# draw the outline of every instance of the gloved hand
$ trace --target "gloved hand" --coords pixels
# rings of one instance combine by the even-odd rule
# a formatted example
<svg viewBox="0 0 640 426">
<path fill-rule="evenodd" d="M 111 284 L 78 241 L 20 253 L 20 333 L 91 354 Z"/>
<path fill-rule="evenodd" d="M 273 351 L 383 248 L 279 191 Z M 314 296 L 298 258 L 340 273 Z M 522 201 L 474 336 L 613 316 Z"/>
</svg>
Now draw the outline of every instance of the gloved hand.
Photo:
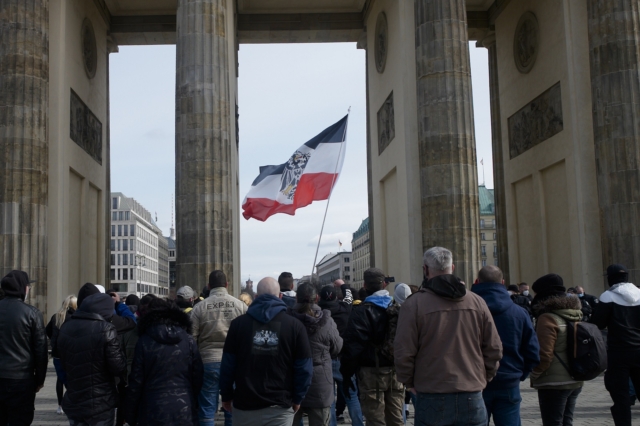
<svg viewBox="0 0 640 426">
<path fill-rule="evenodd" d="M 354 392 L 355 391 L 357 390 L 354 382 L 351 377 L 343 377 L 343 384 L 342 382 L 344 397 L 345 395 L 345 399 L 350 399 L 350 391 L 352 388 Z"/>
</svg>

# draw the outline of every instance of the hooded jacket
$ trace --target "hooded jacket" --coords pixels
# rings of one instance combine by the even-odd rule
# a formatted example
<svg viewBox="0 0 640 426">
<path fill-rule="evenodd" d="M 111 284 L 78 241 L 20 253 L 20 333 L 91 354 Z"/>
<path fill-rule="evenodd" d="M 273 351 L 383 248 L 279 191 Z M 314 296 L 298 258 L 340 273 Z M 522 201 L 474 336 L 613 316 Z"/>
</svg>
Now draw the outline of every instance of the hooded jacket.
<svg viewBox="0 0 640 426">
<path fill-rule="evenodd" d="M 525 380 L 529 374 L 540 362 L 539 352 L 540 348 L 536 334 L 531 322 L 528 312 L 514 303 L 504 285 L 500 283 L 481 283 L 472 286 L 472 292 L 480 296 L 486 303 L 492 316 L 503 346 L 503 356 L 496 377 L 487 386 L 486 390 L 499 390 L 510 389 L 518 387 L 520 382 Z"/>
<path fill-rule="evenodd" d="M 336 324 L 340 337 L 344 338 L 353 304 L 353 299 L 350 287 L 346 284 L 340 287 L 345 298 L 341 301 L 336 297 L 331 300 L 324 300 L 321 292 L 321 298 L 318 303 L 319 307 L 324 310 L 330 310 L 332 318 Z"/>
<path fill-rule="evenodd" d="M 43 316 L 38 309 L 24 302 L 26 288 L 29 283 L 27 274 L 22 271 L 14 271 L 10 281 L 5 277 L 2 282 L 2 287 L 5 292 L 5 298 L 0 301 L 0 378 L 22 380 L 35 378 L 35 386 L 40 386 L 45 382 L 48 359 L 48 351 Z"/>
<path fill-rule="evenodd" d="M 626 351 L 636 351 L 640 350 L 640 290 L 633 283 L 620 283 L 614 285 L 600 296 L 600 302 L 591 307 L 594 309 L 590 322 L 594 323 L 601 329 L 608 328 L 607 345 L 609 351 L 625 352 Z"/>
<path fill-rule="evenodd" d="M 129 425 L 161 425 L 192 426 L 198 424 L 197 405 L 197 398 L 203 383 L 204 366 L 195 341 L 191 335 L 190 316 L 177 307 L 150 310 L 140 320 L 138 324 L 139 337 L 129 378 L 127 396 L 125 403 L 125 419 Z"/>
<path fill-rule="evenodd" d="M 344 381 L 348 382 L 360 367 L 393 367 L 393 362 L 379 353 L 383 344 L 388 320 L 387 309 L 392 301 L 388 291 L 381 290 L 367 297 L 364 302 L 353 309 L 349 321 L 344 337 L 344 342 L 341 358 L 341 366 L 340 370 Z"/>
<path fill-rule="evenodd" d="M 71 419 L 91 423 L 107 418 L 111 410 L 118 406 L 118 396 L 115 383 L 115 377 L 123 377 L 126 372 L 126 360 L 114 325 L 110 322 L 113 315 L 113 299 L 107 294 L 94 294 L 85 298 L 82 304 L 69 320 L 65 321 L 60 329 L 57 346 L 62 364 L 67 376 L 67 391 L 64 396 L 62 406 L 67 416 Z"/>
<path fill-rule="evenodd" d="M 334 399 L 334 387 L 332 363 L 331 359 L 337 357 L 342 348 L 343 341 L 339 334 L 330 312 L 322 309 L 316 305 L 312 306 L 314 316 L 297 312 L 298 304 L 287 310 L 288 314 L 297 319 L 305 326 L 308 335 L 313 361 L 313 375 L 311 385 L 301 405 L 306 408 L 323 408 L 331 406 Z"/>
<path fill-rule="evenodd" d="M 276 296 L 265 294 L 257 297 L 248 309 L 247 314 L 233 320 L 229 329 L 223 351 L 220 379 L 220 391 L 223 402 L 233 401 L 233 406 L 241 410 L 256 410 L 273 406 L 290 407 L 301 403 L 310 387 L 313 373 L 312 355 L 306 330 L 302 322 L 285 313 L 287 306 Z"/>
<path fill-rule="evenodd" d="M 222 357 L 222 350 L 232 320 L 246 313 L 247 311 L 247 305 L 238 299 L 228 294 L 227 288 L 222 287 L 211 289 L 208 297 L 203 301 L 195 306 L 191 312 L 191 320 L 193 324 L 193 335 L 198 345 L 204 363 L 216 362 L 220 362 Z"/>
<path fill-rule="evenodd" d="M 553 389 L 562 390 L 575 389 L 582 386 L 583 382 L 572 379 L 569 373 L 556 356 L 560 357 L 564 363 L 568 365 L 567 325 L 565 321 L 577 322 L 582 320 L 581 304 L 578 298 L 559 295 L 542 300 L 534 309 L 534 313 L 537 317 L 536 330 L 540 346 L 540 363 L 533 371 L 531 375 L 531 386 L 538 389 Z"/>
<path fill-rule="evenodd" d="M 424 393 L 441 393 L 478 392 L 483 390 L 496 374 L 502 354 L 502 344 L 491 313 L 483 299 L 476 294 L 468 293 L 460 279 L 452 275 L 443 275 L 435 277 L 423 284 L 423 288 L 406 300 L 400 311 L 396 336 L 394 357 L 398 380 L 408 387 Z"/>
<path fill-rule="evenodd" d="M 292 307 L 297 303 L 296 298 L 296 292 L 292 290 L 282 292 L 281 290 L 281 295 L 282 295 L 281 299 L 285 304 L 288 307 Z"/>
</svg>

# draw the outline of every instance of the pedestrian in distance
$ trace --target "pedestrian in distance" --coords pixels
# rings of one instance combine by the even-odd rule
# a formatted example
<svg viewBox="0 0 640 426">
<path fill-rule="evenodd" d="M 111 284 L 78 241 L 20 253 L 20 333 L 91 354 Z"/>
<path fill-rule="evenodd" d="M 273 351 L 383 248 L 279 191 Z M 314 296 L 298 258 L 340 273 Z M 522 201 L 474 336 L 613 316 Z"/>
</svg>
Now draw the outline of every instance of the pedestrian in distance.
<svg viewBox="0 0 640 426">
<path fill-rule="evenodd" d="M 567 339 L 567 323 L 578 322 L 582 320 L 581 304 L 577 297 L 568 296 L 561 277 L 556 274 L 547 274 L 534 282 L 533 289 L 536 294 L 534 301 L 534 314 L 536 318 L 536 331 L 540 347 L 540 363 L 531 374 L 531 386 L 538 391 L 538 398 L 543 426 L 572 426 L 575 407 L 577 399 L 582 390 L 583 382 L 573 379 L 565 366 L 569 364 L 569 357 Z"/>
<path fill-rule="evenodd" d="M 99 292 L 82 299 L 77 311 L 61 326 L 57 346 L 63 367 L 67 375 L 67 391 L 64 396 L 62 405 L 71 426 L 110 426 L 114 424 L 119 400 L 116 384 L 116 378 L 123 380 L 126 373 L 126 361 L 115 326 L 111 319 L 116 316 L 114 312 L 114 300 L 108 295 Z"/>
<path fill-rule="evenodd" d="M 188 315 L 172 301 L 156 298 L 150 301 L 147 311 L 140 319 L 138 326 L 139 338 L 137 343 L 132 367 L 128 382 L 127 398 L 125 405 L 125 419 L 130 426 L 198 426 L 197 399 L 203 383 L 203 364 L 195 341 L 191 334 L 191 322 Z"/>
<path fill-rule="evenodd" d="M 629 274 L 625 265 L 613 264 L 608 267 L 606 273 L 607 281 L 610 288 L 602 294 L 590 321 L 601 329 L 608 328 L 607 345 L 608 368 L 605 374 L 605 385 L 611 396 L 613 403 L 611 411 L 615 426 L 632 426 L 631 406 L 635 399 L 631 395 L 636 393 L 630 391 L 630 380 L 634 389 L 640 389 L 640 291 L 635 284 L 629 282 Z"/>
<path fill-rule="evenodd" d="M 423 264 L 424 282 L 420 291 L 408 298 L 401 308 L 395 341 L 395 366 L 399 380 L 417 395 L 416 424 L 446 426 L 486 426 L 488 422 L 482 392 L 496 375 L 502 354 L 502 345 L 492 315 L 483 299 L 474 293 L 468 292 L 464 283 L 453 274 L 455 269 L 451 251 L 441 247 L 433 247 L 424 253 Z"/>
<path fill-rule="evenodd" d="M 193 335 L 198 345 L 204 366 L 204 381 L 198 399 L 200 425 L 205 426 L 213 426 L 215 417 L 218 410 L 218 404 L 220 393 L 220 371 L 224 346 L 230 326 L 233 320 L 247 312 L 247 305 L 229 294 L 227 278 L 223 271 L 215 270 L 210 273 L 208 284 L 208 297 L 196 305 L 191 313 L 191 320 L 193 324 Z M 225 426 L 231 426 L 232 416 L 230 411 L 226 410 L 224 414 L 225 420 Z"/>
<path fill-rule="evenodd" d="M 306 330 L 302 322 L 286 313 L 287 307 L 281 299 L 279 284 L 275 279 L 268 277 L 259 281 L 257 288 L 257 296 L 245 315 L 240 316 L 232 321 L 224 346 L 220 380 L 220 391 L 224 409 L 233 413 L 233 426 L 290 426 L 311 384 L 313 373 L 312 355 Z"/>
<path fill-rule="evenodd" d="M 176 295 L 176 303 L 182 310 L 190 316 L 194 306 L 194 302 L 196 298 L 196 293 L 191 287 L 187 286 L 182 286 L 177 290 Z"/>
<path fill-rule="evenodd" d="M 396 378 L 392 354 L 383 355 L 389 322 L 388 309 L 393 301 L 387 290 L 384 271 L 376 268 L 368 268 L 363 274 L 365 291 L 368 295 L 361 305 L 353 309 L 345 335 L 343 351 L 341 357 L 341 371 L 343 378 L 345 396 L 349 395 L 353 376 L 357 375 L 360 397 L 360 404 L 368 426 L 386 425 L 391 426 L 399 426 L 403 424 L 404 387 Z"/>
<path fill-rule="evenodd" d="M 114 304 L 114 314 L 111 318 L 111 322 L 115 327 L 118 335 L 122 335 L 127 332 L 135 328 L 136 324 L 136 317 L 127 306 L 119 301 L 119 297 L 117 293 L 113 293 L 112 299 Z M 80 307 L 85 299 L 92 295 L 105 293 L 104 287 L 100 285 L 96 285 L 91 283 L 85 283 L 79 290 L 77 298 L 77 306 Z M 72 317 L 66 317 L 66 321 L 70 321 Z"/>
<path fill-rule="evenodd" d="M 495 426 L 516 426 L 520 424 L 520 404 L 522 399 L 520 393 L 520 382 L 526 380 L 531 372 L 540 362 L 540 348 L 537 337 L 528 313 L 512 302 L 508 292 L 505 288 L 502 271 L 496 266 L 488 265 L 479 270 L 477 284 L 472 286 L 472 292 L 481 297 L 486 303 L 492 316 L 502 344 L 503 354 L 498 371 L 493 380 L 489 382 L 483 392 L 483 397 L 487 411 L 488 421 L 492 418 Z"/>
<path fill-rule="evenodd" d="M 66 375 L 62 367 L 57 348 L 57 341 L 60 328 L 64 323 L 67 317 L 71 317 L 77 308 L 77 297 L 74 295 L 70 295 L 65 298 L 59 311 L 52 316 L 46 327 L 46 333 L 51 342 L 53 363 L 56 373 L 56 393 L 58 405 L 56 413 L 60 415 L 64 414 L 62 407 L 62 401 L 65 385 L 66 387 Z"/>
<path fill-rule="evenodd" d="M 330 422 L 330 409 L 334 400 L 332 358 L 336 358 L 342 349 L 343 341 L 339 334 L 336 324 L 332 318 L 330 311 L 321 309 L 317 304 L 319 297 L 315 286 L 310 283 L 299 284 L 296 295 L 297 301 L 293 308 L 288 308 L 286 313 L 300 321 L 306 329 L 311 349 L 313 361 L 313 376 L 311 385 L 294 417 L 293 424 L 298 425 L 304 414 L 308 415 L 309 426 L 328 426 Z"/>
<path fill-rule="evenodd" d="M 528 284 L 524 282 L 521 282 L 518 286 L 519 291 L 520 295 L 521 295 L 529 299 L 530 303 L 533 299 L 533 298 L 530 293 L 530 288 Z"/>
<path fill-rule="evenodd" d="M 525 310 L 531 319 L 533 317 L 530 298 L 521 294 L 520 294 L 518 285 L 509 285 L 507 288 L 508 293 L 513 303 Z"/>
<path fill-rule="evenodd" d="M 131 294 L 126 297 L 125 302 L 125 303 L 129 308 L 133 314 L 135 314 L 138 308 L 140 303 L 140 299 L 137 295 L 133 294 Z"/>
<path fill-rule="evenodd" d="M 278 278 L 278 282 L 280 287 L 280 291 L 282 295 L 281 300 L 289 307 L 293 307 L 296 303 L 296 293 L 294 290 L 294 280 L 293 275 L 289 272 L 282 272 Z"/>
<path fill-rule="evenodd" d="M 27 272 L 14 270 L 3 277 L 0 283 L 4 296 L 0 303 L 0 425 L 23 426 L 32 424 L 34 416 L 36 393 L 40 391 L 44 384 L 48 362 L 47 341 L 43 316 L 36 308 L 24 302 L 30 290 L 31 284 Z"/>
</svg>

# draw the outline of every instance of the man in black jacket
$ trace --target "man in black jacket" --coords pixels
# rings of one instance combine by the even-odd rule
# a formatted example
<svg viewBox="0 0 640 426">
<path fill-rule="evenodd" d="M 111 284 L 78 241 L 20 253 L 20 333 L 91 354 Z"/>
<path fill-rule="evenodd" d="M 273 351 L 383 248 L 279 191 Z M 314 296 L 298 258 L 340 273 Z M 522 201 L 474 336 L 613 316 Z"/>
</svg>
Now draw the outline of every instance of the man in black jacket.
<svg viewBox="0 0 640 426">
<path fill-rule="evenodd" d="M 65 393 L 62 406 L 70 421 L 71 426 L 102 426 L 113 425 L 115 418 L 115 409 L 118 404 L 118 395 L 115 382 L 115 377 L 124 378 L 127 368 L 126 359 L 115 327 L 111 322 L 114 312 L 114 300 L 108 295 L 99 293 L 84 298 L 77 311 L 72 315 L 71 320 L 64 323 L 60 330 L 57 346 L 64 370 L 67 374 L 67 392 Z"/>
<path fill-rule="evenodd" d="M 635 388 L 640 390 L 640 290 L 632 283 L 628 283 L 628 271 L 623 265 L 615 264 L 608 266 L 606 276 L 610 288 L 602 294 L 599 302 L 595 306 L 591 321 L 601 329 L 608 328 L 607 345 L 608 368 L 605 374 L 605 385 L 610 394 L 614 404 L 610 409 L 616 426 L 631 426 L 631 399 L 629 389 L 629 378 L 633 383 Z"/>
<path fill-rule="evenodd" d="M 296 303 L 296 293 L 293 289 L 294 285 L 294 279 L 292 273 L 288 272 L 282 272 L 278 278 L 278 283 L 280 288 L 281 300 L 285 303 L 287 307 L 293 307 Z"/>
<path fill-rule="evenodd" d="M 0 425 L 30 425 L 33 420 L 35 395 L 43 386 L 45 380 L 48 361 L 47 344 L 43 316 L 36 308 L 23 302 L 29 292 L 30 282 L 26 272 L 13 270 L 3 278 L 0 285 L 6 297 L 0 303 Z"/>
<path fill-rule="evenodd" d="M 400 426 L 404 424 L 402 415 L 404 400 L 404 386 L 397 381 L 393 360 L 383 355 L 381 350 L 385 342 L 388 321 L 387 310 L 392 301 L 388 291 L 384 290 L 386 286 L 385 275 L 379 268 L 369 268 L 364 273 L 364 287 L 368 295 L 364 302 L 353 309 L 345 335 L 343 350 L 341 356 L 341 371 L 344 382 L 344 388 L 351 387 L 351 377 L 357 373 L 360 396 L 360 403 L 368 426 Z"/>
</svg>

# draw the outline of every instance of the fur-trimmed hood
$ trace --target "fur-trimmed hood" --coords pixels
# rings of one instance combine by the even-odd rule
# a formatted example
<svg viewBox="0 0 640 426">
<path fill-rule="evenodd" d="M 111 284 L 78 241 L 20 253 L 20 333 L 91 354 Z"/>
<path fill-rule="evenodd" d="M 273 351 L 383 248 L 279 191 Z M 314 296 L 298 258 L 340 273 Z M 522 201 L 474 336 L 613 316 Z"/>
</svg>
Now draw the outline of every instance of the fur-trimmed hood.
<svg viewBox="0 0 640 426">
<path fill-rule="evenodd" d="M 582 305 L 578 297 L 570 295 L 564 296 L 554 296 L 546 299 L 540 302 L 536 305 L 533 308 L 535 316 L 538 317 L 545 313 L 553 313 L 562 317 L 570 321 L 580 321 L 582 318 L 582 313 L 581 311 Z"/>
<path fill-rule="evenodd" d="M 192 325 L 189 316 L 177 306 L 172 306 L 171 308 L 165 309 L 154 309 L 146 312 L 138 321 L 138 332 L 140 336 L 147 334 L 156 341 L 163 344 L 176 344 L 192 333 L 191 329 Z"/>
</svg>

